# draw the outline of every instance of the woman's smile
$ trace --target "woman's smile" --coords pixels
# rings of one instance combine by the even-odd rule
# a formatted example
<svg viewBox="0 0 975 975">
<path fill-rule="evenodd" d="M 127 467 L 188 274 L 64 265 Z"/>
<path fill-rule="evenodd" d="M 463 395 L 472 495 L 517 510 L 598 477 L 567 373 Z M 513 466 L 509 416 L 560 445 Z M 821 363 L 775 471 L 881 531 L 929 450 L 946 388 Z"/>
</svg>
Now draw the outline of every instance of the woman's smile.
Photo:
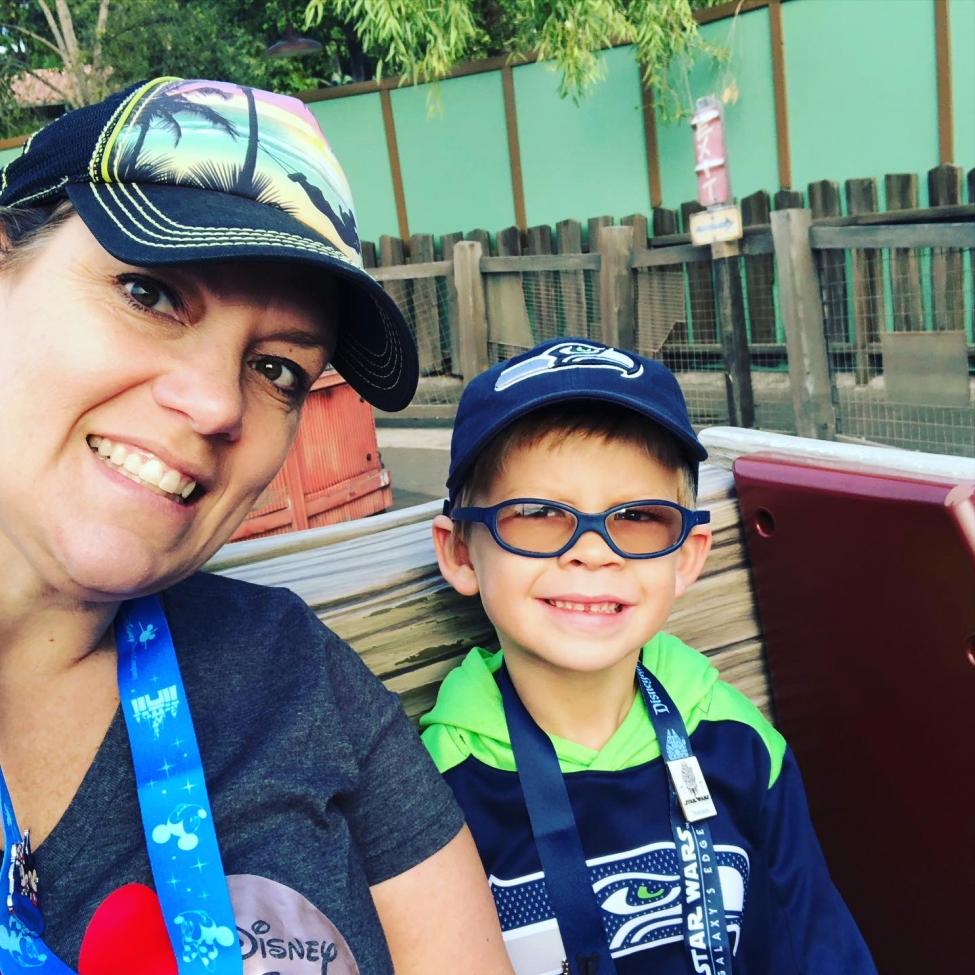
<svg viewBox="0 0 975 975">
<path fill-rule="evenodd" d="M 126 443 L 95 435 L 89 435 L 87 442 L 92 451 L 110 468 L 154 492 L 179 504 L 188 504 L 197 487 L 197 481 L 177 469 L 169 466 L 153 454 Z"/>
</svg>

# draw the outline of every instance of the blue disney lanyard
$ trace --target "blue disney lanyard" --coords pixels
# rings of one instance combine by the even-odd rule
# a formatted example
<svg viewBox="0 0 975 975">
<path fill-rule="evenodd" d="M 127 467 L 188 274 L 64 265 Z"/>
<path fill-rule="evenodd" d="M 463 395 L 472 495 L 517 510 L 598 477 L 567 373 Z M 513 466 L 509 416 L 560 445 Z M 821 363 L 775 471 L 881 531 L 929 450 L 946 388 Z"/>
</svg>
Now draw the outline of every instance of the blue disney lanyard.
<svg viewBox="0 0 975 975">
<path fill-rule="evenodd" d="M 549 896 L 566 954 L 566 972 L 572 975 L 612 975 L 616 970 L 610 951 L 608 922 L 597 900 L 563 776 L 552 741 L 533 720 L 517 694 L 505 666 L 497 674 L 516 765 Z M 732 975 L 732 952 L 728 939 L 716 854 L 706 820 L 716 813 L 691 745 L 681 715 L 660 682 L 639 662 L 636 681 L 642 694 L 668 770 L 670 819 L 682 884 L 684 942 L 692 972 L 705 971 L 715 975 Z"/>
<path fill-rule="evenodd" d="M 115 620 L 119 691 L 130 743 L 142 820 L 154 883 L 180 975 L 242 975 L 243 968 L 233 911 L 219 850 L 197 742 L 168 624 L 159 597 L 149 596 L 123 603 Z M 41 938 L 45 926 L 38 906 L 37 879 L 27 833 L 21 836 L 6 784 L 0 769 L 0 795 L 4 835 L 3 884 L 7 892 L 5 910 L 0 907 L 0 970 L 4 974 L 73 975 L 73 971 L 55 956 Z"/>
</svg>

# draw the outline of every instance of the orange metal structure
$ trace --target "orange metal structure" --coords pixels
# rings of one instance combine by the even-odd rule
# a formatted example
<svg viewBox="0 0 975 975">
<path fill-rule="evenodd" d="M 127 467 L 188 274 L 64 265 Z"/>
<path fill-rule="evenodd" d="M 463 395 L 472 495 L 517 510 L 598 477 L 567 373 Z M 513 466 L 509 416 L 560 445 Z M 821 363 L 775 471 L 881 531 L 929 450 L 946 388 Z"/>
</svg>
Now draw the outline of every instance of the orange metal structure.
<svg viewBox="0 0 975 975">
<path fill-rule="evenodd" d="M 393 503 L 389 473 L 381 464 L 371 407 L 334 370 L 328 370 L 313 386 L 305 405 L 297 437 L 284 465 L 235 534 L 232 541 L 299 530 L 361 517 L 386 510 Z"/>
</svg>

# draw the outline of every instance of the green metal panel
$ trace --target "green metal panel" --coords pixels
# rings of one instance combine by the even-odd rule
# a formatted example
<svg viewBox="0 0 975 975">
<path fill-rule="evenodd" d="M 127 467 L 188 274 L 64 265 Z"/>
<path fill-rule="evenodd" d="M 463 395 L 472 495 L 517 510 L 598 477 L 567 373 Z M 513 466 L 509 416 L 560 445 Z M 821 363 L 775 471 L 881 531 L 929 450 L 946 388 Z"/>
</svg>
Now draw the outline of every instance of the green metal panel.
<svg viewBox="0 0 975 975">
<path fill-rule="evenodd" d="M 316 117 L 349 179 L 355 205 L 360 238 L 375 241 L 382 234 L 398 235 L 397 217 L 379 93 L 370 93 L 309 103 L 308 107 Z"/>
<path fill-rule="evenodd" d="M 631 46 L 606 50 L 600 58 L 608 75 L 577 105 L 570 99 L 559 99 L 557 89 L 559 76 L 549 64 L 530 64 L 514 68 L 514 78 L 528 224 L 553 224 L 568 217 L 585 221 L 590 216 L 609 214 L 619 217 L 635 212 L 647 213 L 650 206 L 640 80 Z"/>
<path fill-rule="evenodd" d="M 975 42 L 975 0 L 951 0 L 949 7 L 953 93 L 954 136 L 955 162 L 967 171 L 975 166 L 975 58 L 972 53 Z"/>
<path fill-rule="evenodd" d="M 804 189 L 809 182 L 821 179 L 843 180 L 854 177 L 877 177 L 883 197 L 883 176 L 888 173 L 912 172 L 922 174 L 938 163 L 936 67 L 933 0 L 882 3 L 875 0 L 809 0 L 782 5 L 788 107 L 791 137 L 794 187 Z M 921 206 L 926 203 L 926 184 L 921 187 Z"/>
<path fill-rule="evenodd" d="M 0 168 L 6 165 L 19 155 L 22 150 L 22 146 L 18 146 L 11 149 L 0 149 Z"/>
<path fill-rule="evenodd" d="M 428 111 L 429 85 L 402 88 L 391 92 L 410 231 L 414 233 L 439 233 L 485 228 L 491 232 L 514 223 L 515 217 L 508 148 L 501 73 L 497 71 L 442 81 L 430 100 L 433 111 Z"/>
<path fill-rule="evenodd" d="M 692 65 L 675 64 L 669 73 L 671 89 L 685 109 L 691 109 L 696 98 L 712 93 L 719 94 L 733 81 L 737 88 L 738 99 L 725 105 L 725 129 L 733 192 L 739 199 L 761 189 L 773 191 L 778 187 L 775 117 L 768 10 L 760 9 L 729 19 L 705 24 L 700 31 L 705 41 L 728 50 L 729 59 L 726 65 L 702 58 Z M 682 202 L 695 200 L 697 195 L 692 132 L 689 121 L 665 122 L 658 117 L 658 138 L 663 201 L 665 207 L 678 208 Z"/>
</svg>

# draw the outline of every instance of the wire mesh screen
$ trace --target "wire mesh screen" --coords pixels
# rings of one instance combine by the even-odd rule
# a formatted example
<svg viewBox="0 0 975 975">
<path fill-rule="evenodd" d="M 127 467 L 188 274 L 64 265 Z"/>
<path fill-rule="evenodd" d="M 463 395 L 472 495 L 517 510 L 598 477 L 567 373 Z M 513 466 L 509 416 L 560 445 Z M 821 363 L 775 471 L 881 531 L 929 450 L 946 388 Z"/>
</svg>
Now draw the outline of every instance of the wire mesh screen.
<svg viewBox="0 0 975 975">
<path fill-rule="evenodd" d="M 598 272 L 584 270 L 536 271 L 517 273 L 494 273 L 485 276 L 485 284 L 488 321 L 488 358 L 491 363 L 502 361 L 548 339 L 567 336 L 598 338 L 601 334 Z"/>
<path fill-rule="evenodd" d="M 975 350 L 973 346 L 972 253 L 952 248 L 891 248 L 820 252 L 818 258 L 826 337 L 833 383 L 839 435 L 918 450 L 975 457 Z"/>
<path fill-rule="evenodd" d="M 461 387 L 457 338 L 450 324 L 457 319 L 452 306 L 455 300 L 451 282 L 445 275 L 383 282 L 383 287 L 394 299 L 406 318 L 417 346 L 420 365 L 420 382 L 413 403 L 419 405 L 454 405 L 459 398 Z"/>
</svg>

